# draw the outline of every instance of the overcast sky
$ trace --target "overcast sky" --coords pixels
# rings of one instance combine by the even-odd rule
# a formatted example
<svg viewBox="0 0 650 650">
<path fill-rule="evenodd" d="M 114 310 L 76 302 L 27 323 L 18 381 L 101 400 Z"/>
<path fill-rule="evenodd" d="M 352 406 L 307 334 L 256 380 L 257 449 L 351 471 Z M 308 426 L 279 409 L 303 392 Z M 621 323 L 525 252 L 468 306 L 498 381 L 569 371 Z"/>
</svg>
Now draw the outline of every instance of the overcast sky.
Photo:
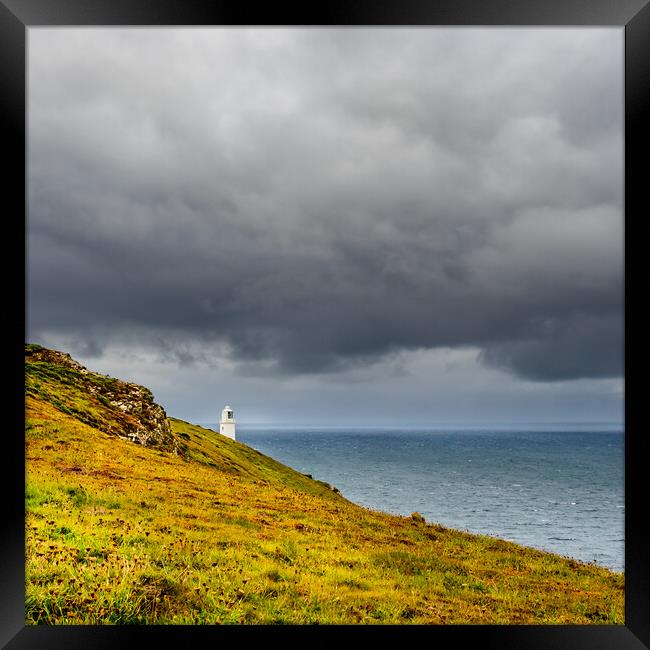
<svg viewBox="0 0 650 650">
<path fill-rule="evenodd" d="M 89 368 L 148 385 L 169 414 L 198 422 L 214 422 L 226 402 L 240 421 L 305 424 L 428 425 L 576 421 L 623 421 L 623 28 L 193 29 L 28 29 L 28 340 L 69 352 Z"/>
</svg>

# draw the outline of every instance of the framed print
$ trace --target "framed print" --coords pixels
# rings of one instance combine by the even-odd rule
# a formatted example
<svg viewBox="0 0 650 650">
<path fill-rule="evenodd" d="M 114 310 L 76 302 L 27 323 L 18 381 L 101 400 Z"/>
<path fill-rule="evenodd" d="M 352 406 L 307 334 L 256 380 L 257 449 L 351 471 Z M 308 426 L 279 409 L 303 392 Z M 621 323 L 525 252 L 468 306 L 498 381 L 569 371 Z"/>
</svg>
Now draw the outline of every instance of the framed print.
<svg viewBox="0 0 650 650">
<path fill-rule="evenodd" d="M 484 644 L 489 647 L 643 648 L 650 644 L 647 546 L 641 533 L 645 449 L 634 370 L 642 347 L 633 310 L 643 273 L 638 268 L 645 149 L 650 11 L 646 2 L 449 2 L 244 10 L 223 2 L 1 2 L 0 16 L 9 213 L 25 215 L 8 248 L 24 271 L 23 328 L 25 394 L 7 399 L 26 438 L 9 428 L 6 452 L 17 472 L 8 482 L 2 568 L 2 642 L 9 648 L 107 646 L 190 638 L 206 644 L 254 632 L 318 636 L 420 633 L 427 642 Z"/>
</svg>

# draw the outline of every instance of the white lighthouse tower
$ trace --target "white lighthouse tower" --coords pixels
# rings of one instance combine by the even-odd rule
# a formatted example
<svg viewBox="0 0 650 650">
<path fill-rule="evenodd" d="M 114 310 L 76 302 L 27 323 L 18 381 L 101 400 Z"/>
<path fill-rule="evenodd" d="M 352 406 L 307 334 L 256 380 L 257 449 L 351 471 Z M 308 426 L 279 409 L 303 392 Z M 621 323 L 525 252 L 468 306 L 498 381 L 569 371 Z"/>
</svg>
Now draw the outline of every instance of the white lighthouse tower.
<svg viewBox="0 0 650 650">
<path fill-rule="evenodd" d="M 220 433 L 234 440 L 235 440 L 235 425 L 234 414 L 232 408 L 227 404 L 222 411 L 220 423 Z"/>
</svg>

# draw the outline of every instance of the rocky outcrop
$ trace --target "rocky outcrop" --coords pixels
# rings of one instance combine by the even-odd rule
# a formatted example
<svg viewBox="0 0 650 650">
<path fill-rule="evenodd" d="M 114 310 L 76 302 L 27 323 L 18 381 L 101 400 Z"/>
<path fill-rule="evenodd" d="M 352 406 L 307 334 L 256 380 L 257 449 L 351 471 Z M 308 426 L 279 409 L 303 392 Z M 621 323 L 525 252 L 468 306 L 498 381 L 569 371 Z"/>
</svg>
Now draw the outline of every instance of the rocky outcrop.
<svg viewBox="0 0 650 650">
<path fill-rule="evenodd" d="M 92 372 L 76 361 L 68 354 L 28 343 L 25 348 L 26 372 L 26 392 L 47 400 L 61 410 L 106 433 L 144 445 L 175 453 L 179 451 L 178 443 L 172 432 L 165 410 L 155 402 L 151 391 L 146 387 Z"/>
<path fill-rule="evenodd" d="M 161 406 L 154 402 L 152 393 L 146 387 L 118 380 L 98 384 L 88 384 L 89 393 L 98 397 L 98 399 L 118 411 L 114 417 L 121 423 L 122 433 L 116 434 L 143 445 L 155 447 L 177 452 L 177 443 L 171 432 L 171 428 L 164 410 Z"/>
<path fill-rule="evenodd" d="M 88 374 L 88 370 L 78 362 L 73 359 L 69 354 L 45 348 L 36 344 L 26 344 L 25 349 L 25 358 L 26 362 L 31 361 L 36 361 L 52 363 L 79 371 L 82 374 Z"/>
</svg>

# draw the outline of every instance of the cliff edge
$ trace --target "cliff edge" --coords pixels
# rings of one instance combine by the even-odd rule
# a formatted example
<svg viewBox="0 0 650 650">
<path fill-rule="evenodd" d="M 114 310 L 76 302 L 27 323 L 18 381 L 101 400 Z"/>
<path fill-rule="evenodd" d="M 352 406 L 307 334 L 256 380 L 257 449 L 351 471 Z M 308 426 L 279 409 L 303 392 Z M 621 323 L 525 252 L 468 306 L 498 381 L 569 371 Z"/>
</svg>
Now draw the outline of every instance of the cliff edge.
<svg viewBox="0 0 650 650">
<path fill-rule="evenodd" d="M 26 395 L 32 395 L 50 403 L 58 409 L 99 430 L 117 437 L 133 441 L 141 445 L 175 453 L 179 451 L 178 444 L 173 434 L 165 410 L 155 402 L 152 392 L 146 387 L 90 371 L 67 354 L 28 343 L 25 347 L 26 381 Z"/>
</svg>

